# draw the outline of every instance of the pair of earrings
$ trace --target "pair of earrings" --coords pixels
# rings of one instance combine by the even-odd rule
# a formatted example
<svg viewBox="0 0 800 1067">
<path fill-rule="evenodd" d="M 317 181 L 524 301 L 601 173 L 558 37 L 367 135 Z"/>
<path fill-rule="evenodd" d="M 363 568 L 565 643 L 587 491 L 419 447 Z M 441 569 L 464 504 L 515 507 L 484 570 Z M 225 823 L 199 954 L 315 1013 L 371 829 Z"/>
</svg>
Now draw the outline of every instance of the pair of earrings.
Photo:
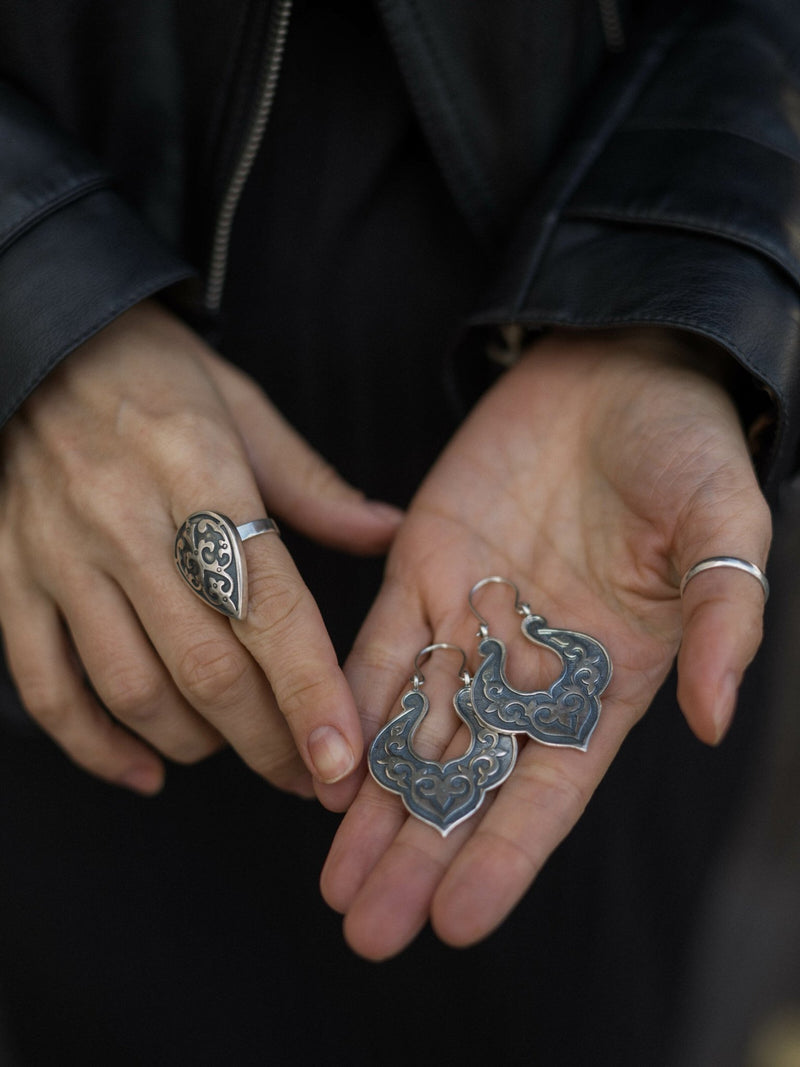
<svg viewBox="0 0 800 1067">
<path fill-rule="evenodd" d="M 468 595 L 469 607 L 479 622 L 481 664 L 472 680 L 466 670 L 467 654 L 457 646 L 442 641 L 425 647 L 416 655 L 411 689 L 402 698 L 402 712 L 381 728 L 370 748 L 368 760 L 371 773 L 381 786 L 400 795 L 407 810 L 445 835 L 479 809 L 487 792 L 500 786 L 513 771 L 518 751 L 516 734 L 525 735 L 546 745 L 574 747 L 585 751 L 601 710 L 600 696 L 610 681 L 612 670 L 611 659 L 601 643 L 583 633 L 548 628 L 546 620 L 521 601 L 517 587 L 506 578 L 491 576 L 478 581 Z M 522 618 L 521 628 L 525 638 L 558 654 L 563 671 L 548 689 L 524 693 L 511 687 L 505 674 L 506 650 L 502 642 L 489 634 L 488 624 L 475 607 L 474 596 L 489 583 L 509 584 L 515 593 L 514 609 Z M 425 680 L 419 668 L 423 659 L 437 650 L 455 650 L 463 656 L 459 676 L 462 683 L 453 700 L 455 710 L 470 732 L 467 753 L 444 763 L 421 758 L 413 747 L 413 735 L 430 707 L 421 687 Z"/>
</svg>

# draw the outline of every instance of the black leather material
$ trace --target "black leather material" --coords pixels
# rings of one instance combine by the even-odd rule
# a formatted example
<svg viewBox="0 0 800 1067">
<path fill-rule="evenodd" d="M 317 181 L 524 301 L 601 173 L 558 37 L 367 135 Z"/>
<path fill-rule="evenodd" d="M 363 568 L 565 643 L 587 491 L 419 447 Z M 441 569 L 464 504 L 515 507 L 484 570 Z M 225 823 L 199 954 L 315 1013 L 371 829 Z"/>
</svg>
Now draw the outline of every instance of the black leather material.
<svg viewBox="0 0 800 1067">
<path fill-rule="evenodd" d="M 377 0 L 380 12 L 420 122 L 456 203 L 486 247 L 489 291 L 472 316 L 478 325 L 521 317 L 535 325 L 644 322 L 679 324 L 722 342 L 774 399 L 777 419 L 767 472 L 776 479 L 795 466 L 798 390 L 797 299 L 800 132 L 797 124 L 800 23 L 793 0 L 725 0 L 687 5 L 635 4 L 626 9 L 627 54 L 606 57 L 595 3 L 516 0 L 490 10 L 485 4 Z M 157 234 L 202 273 L 211 219 L 250 104 L 268 5 L 262 2 L 155 0 L 109 6 L 96 0 L 6 2 L 0 6 L 0 74 L 41 104 L 48 118 L 34 117 L 26 98 L 8 90 L 0 96 L 0 189 L 18 191 L 0 198 L 0 232 L 12 234 L 1 249 L 0 272 L 16 281 L 0 290 L 0 387 L 7 416 L 61 356 L 123 308 L 190 271 L 151 235 Z M 39 191 L 25 227 L 18 227 L 19 192 Z M 136 211 L 105 189 L 104 171 Z M 85 146 L 102 161 L 99 169 L 76 145 Z"/>
<path fill-rule="evenodd" d="M 135 303 L 191 274 L 189 267 L 156 238 L 112 188 L 110 174 L 72 140 L 62 134 L 42 112 L 8 85 L 0 85 L 0 346 L 0 421 L 5 421 L 57 362 L 84 340 Z"/>
<path fill-rule="evenodd" d="M 607 76 L 602 106 L 595 105 L 548 180 L 529 203 L 507 257 L 473 319 L 475 325 L 519 321 L 532 325 L 602 326 L 638 323 L 682 327 L 721 343 L 767 392 L 773 405 L 774 433 L 761 460 L 761 477 L 772 486 L 797 464 L 798 345 L 797 287 L 800 282 L 800 246 L 797 223 L 800 210 L 800 71 L 797 60 L 800 24 L 794 4 L 746 2 L 712 5 L 705 17 L 653 36 L 638 55 L 627 57 Z"/>
<path fill-rule="evenodd" d="M 489 245 L 496 244 L 530 196 L 543 170 L 567 132 L 575 111 L 599 76 L 606 60 L 596 5 L 566 0 L 506 0 L 501 6 L 477 3 L 452 5 L 451 0 L 377 0 L 418 118 L 455 198 L 475 230 Z"/>
</svg>

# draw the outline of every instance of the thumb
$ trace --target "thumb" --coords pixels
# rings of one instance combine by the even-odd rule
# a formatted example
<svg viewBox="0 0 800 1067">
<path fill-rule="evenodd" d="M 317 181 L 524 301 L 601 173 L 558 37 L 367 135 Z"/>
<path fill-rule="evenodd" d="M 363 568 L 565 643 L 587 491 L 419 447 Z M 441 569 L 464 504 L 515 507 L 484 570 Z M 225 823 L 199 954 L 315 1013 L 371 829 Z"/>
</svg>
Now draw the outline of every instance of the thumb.
<svg viewBox="0 0 800 1067">
<path fill-rule="evenodd" d="M 208 353 L 206 357 L 209 371 L 238 428 L 263 499 L 268 509 L 291 523 L 296 529 L 322 544 L 359 554 L 378 554 L 386 550 L 403 518 L 402 510 L 381 501 L 368 500 L 362 492 L 351 485 L 291 426 L 256 384 L 245 374 L 216 355 Z"/>
</svg>

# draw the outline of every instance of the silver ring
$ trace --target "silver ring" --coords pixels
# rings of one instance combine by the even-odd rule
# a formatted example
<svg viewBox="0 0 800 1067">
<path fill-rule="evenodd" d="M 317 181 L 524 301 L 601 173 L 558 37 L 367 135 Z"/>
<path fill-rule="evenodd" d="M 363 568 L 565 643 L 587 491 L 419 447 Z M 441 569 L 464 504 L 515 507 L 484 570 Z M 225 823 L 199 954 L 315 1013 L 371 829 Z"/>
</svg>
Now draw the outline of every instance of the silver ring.
<svg viewBox="0 0 800 1067">
<path fill-rule="evenodd" d="M 757 579 L 761 585 L 764 593 L 765 603 L 769 596 L 769 583 L 763 571 L 754 563 L 737 557 L 723 556 L 717 556 L 702 560 L 690 567 L 682 578 L 680 585 L 680 595 L 683 596 L 686 585 L 695 577 L 704 571 L 717 568 L 730 568 L 742 571 Z"/>
<path fill-rule="evenodd" d="M 192 513 L 181 525 L 175 539 L 174 556 L 178 571 L 195 594 L 208 605 L 227 616 L 238 619 L 245 618 L 247 611 L 247 577 L 246 562 L 242 546 L 245 540 L 266 533 L 280 534 L 277 524 L 267 517 L 247 522 L 237 527 L 226 515 L 209 510 Z"/>
</svg>

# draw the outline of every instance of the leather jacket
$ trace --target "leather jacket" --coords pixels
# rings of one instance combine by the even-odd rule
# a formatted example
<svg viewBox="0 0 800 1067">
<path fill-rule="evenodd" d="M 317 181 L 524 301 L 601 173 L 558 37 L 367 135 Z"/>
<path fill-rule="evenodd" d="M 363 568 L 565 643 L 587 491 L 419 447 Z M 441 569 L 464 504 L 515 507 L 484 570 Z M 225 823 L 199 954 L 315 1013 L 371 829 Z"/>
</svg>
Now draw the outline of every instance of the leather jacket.
<svg viewBox="0 0 800 1067">
<path fill-rule="evenodd" d="M 768 485 L 793 470 L 798 446 L 800 351 L 800 20 L 794 0 L 625 4 L 615 40 L 600 17 L 610 5 L 589 0 L 507 0 L 495 6 L 476 0 L 375 0 L 415 111 L 456 204 L 485 247 L 493 282 L 469 318 L 475 334 L 505 323 L 594 327 L 651 323 L 682 328 L 723 345 L 745 370 L 748 392 L 765 398 L 772 422 L 761 469 Z M 186 315 L 215 311 L 208 289 L 226 204 L 264 90 L 265 64 L 275 53 L 276 22 L 283 4 L 261 0 L 3 0 L 0 13 L 0 420 L 6 420 L 59 360 L 127 307 L 184 279 L 197 278 L 176 297 Z"/>
</svg>

